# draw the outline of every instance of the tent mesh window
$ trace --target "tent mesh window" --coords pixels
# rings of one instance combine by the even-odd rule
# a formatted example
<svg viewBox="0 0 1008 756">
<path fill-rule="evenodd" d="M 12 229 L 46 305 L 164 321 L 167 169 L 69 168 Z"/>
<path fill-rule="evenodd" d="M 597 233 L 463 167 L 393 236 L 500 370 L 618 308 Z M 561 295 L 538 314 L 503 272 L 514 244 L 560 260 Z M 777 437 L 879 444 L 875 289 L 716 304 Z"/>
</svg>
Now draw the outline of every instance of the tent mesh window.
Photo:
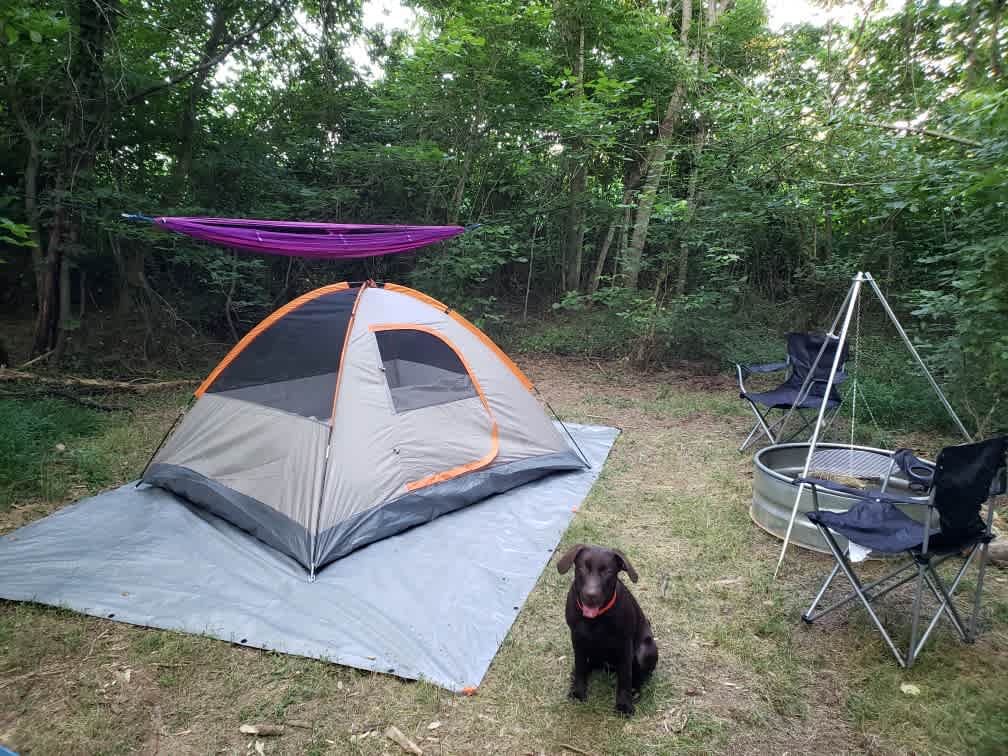
<svg viewBox="0 0 1008 756">
<path fill-rule="evenodd" d="M 320 421 L 328 421 L 331 415 L 342 347 L 358 291 L 351 289 L 320 296 L 285 314 L 256 336 L 224 369 L 207 389 L 207 393 L 226 396 L 289 412 Z"/>
<path fill-rule="evenodd" d="M 444 404 L 477 396 L 477 391 L 464 364 L 453 348 L 440 338 L 425 331 L 405 328 L 399 329 L 377 330 L 375 334 L 395 413 L 399 413 L 426 407 Z"/>
</svg>

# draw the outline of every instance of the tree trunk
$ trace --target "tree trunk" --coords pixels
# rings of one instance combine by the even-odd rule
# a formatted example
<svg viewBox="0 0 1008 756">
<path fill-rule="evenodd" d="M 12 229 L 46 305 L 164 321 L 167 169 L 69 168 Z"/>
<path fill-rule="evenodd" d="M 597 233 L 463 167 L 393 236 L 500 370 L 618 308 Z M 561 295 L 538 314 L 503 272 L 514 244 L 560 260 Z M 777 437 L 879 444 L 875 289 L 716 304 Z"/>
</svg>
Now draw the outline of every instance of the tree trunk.
<svg viewBox="0 0 1008 756">
<path fill-rule="evenodd" d="M 235 344 L 239 339 L 236 326 L 233 319 L 231 310 L 238 277 L 237 270 L 237 253 L 232 253 L 232 267 L 230 284 L 225 304 L 225 317 Z"/>
<path fill-rule="evenodd" d="M 62 204 L 57 204 L 53 211 L 49 226 L 49 235 L 45 253 L 42 260 L 37 297 L 37 311 L 33 339 L 32 354 L 36 355 L 48 352 L 54 349 L 58 314 L 59 276 L 61 264 L 61 246 L 65 213 Z M 58 178 L 56 186 L 57 195 L 62 188 Z"/>
<path fill-rule="evenodd" d="M 679 253 L 678 268 L 675 291 L 677 297 L 685 294 L 688 275 L 689 259 L 689 245 L 684 237 L 692 223 L 698 200 L 699 161 L 704 147 L 706 135 L 706 124 L 701 121 L 694 143 L 694 153 L 692 170 L 688 181 L 687 198 L 687 209 L 682 233 L 679 240 Z"/>
<path fill-rule="evenodd" d="M 58 364 L 62 359 L 68 345 L 72 319 L 71 294 L 71 272 L 70 257 L 64 249 L 60 262 L 59 287 L 59 323 L 51 362 Z"/>
<path fill-rule="evenodd" d="M 608 228 L 605 236 L 599 248 L 596 264 L 588 286 L 588 294 L 594 294 L 597 292 L 607 259 L 608 253 L 617 230 L 620 224 L 618 220 L 611 222 Z"/>
<path fill-rule="evenodd" d="M 25 205 L 26 217 L 31 228 L 31 239 L 35 243 L 31 250 L 31 256 L 36 289 L 36 303 L 40 304 L 40 295 L 43 285 L 43 250 L 41 242 L 40 225 L 40 216 L 38 208 L 38 180 L 40 165 L 40 156 L 37 136 L 33 133 L 28 136 L 29 147 L 25 171 Z"/>
<path fill-rule="evenodd" d="M 118 314 L 120 318 L 128 318 L 133 311 L 136 303 L 146 298 L 145 260 L 146 254 L 144 247 L 128 249 L 124 252 L 120 251 L 116 258 L 120 266 L 120 288 L 118 308 Z"/>
<path fill-rule="evenodd" d="M 967 54 L 967 82 L 969 86 L 975 86 L 980 76 L 978 55 L 979 33 L 980 24 L 979 19 L 979 0 L 970 0 L 969 7 Z"/>
<path fill-rule="evenodd" d="M 214 68 L 206 66 L 193 76 L 186 99 L 186 103 L 182 114 L 178 159 L 176 165 L 176 177 L 183 181 L 188 180 L 191 171 L 197 122 L 196 118 L 198 105 L 206 94 L 205 85 Z M 216 58 L 221 49 L 228 23 L 238 10 L 238 5 L 215 2 L 213 7 L 210 31 L 203 48 L 200 63 L 205 64 Z"/>
<path fill-rule="evenodd" d="M 664 170 L 668 147 L 665 142 L 661 141 L 653 146 L 649 152 L 647 174 L 639 196 L 633 225 L 631 238 L 624 261 L 624 278 L 627 288 L 637 289 L 639 276 L 650 218 L 656 198 L 658 188 Z M 675 99 L 669 105 L 678 104 Z"/>
<path fill-rule="evenodd" d="M 638 198 L 636 215 L 634 219 L 633 232 L 623 260 L 625 285 L 629 288 L 636 289 L 650 220 L 658 189 L 664 170 L 670 140 L 681 111 L 685 95 L 685 82 L 680 82 L 674 91 L 658 129 L 657 139 L 648 152 L 646 176 Z M 692 21 L 692 0 L 682 0 L 682 11 L 680 31 L 680 39 L 684 52 L 688 50 L 690 28 Z"/>
<path fill-rule="evenodd" d="M 528 318 L 528 307 L 534 267 L 534 253 L 536 240 L 541 226 L 538 217 L 533 226 L 533 233 L 531 239 L 529 254 L 528 271 L 526 285 L 526 290 L 524 299 L 523 318 L 523 322 L 526 322 Z"/>
<path fill-rule="evenodd" d="M 458 224 L 464 198 L 465 189 L 472 167 L 475 137 L 471 132 L 471 141 L 467 144 L 461 171 L 451 198 L 447 220 L 449 225 L 454 225 Z M 476 124 L 474 119 L 473 132 L 476 128 Z"/>
<path fill-rule="evenodd" d="M 1005 0 L 994 0 L 991 19 L 991 25 L 989 46 L 990 54 L 990 63 L 993 74 L 999 78 L 1004 78 L 1005 75 L 1001 60 L 999 37 L 1001 19 L 1005 3 Z"/>
<path fill-rule="evenodd" d="M 471 173 L 475 155 L 478 151 L 480 135 L 480 126 L 482 118 L 482 108 L 484 96 L 485 84 L 480 83 L 466 140 L 462 167 L 450 200 L 447 215 L 447 221 L 450 226 L 458 224 L 464 200 L 466 186 Z"/>
<path fill-rule="evenodd" d="M 104 58 L 107 39 L 112 34 L 120 16 L 119 0 L 79 0 L 76 8 L 79 31 L 76 47 L 68 67 L 73 93 L 65 112 L 65 143 L 55 167 L 54 196 L 47 247 L 45 252 L 33 346 L 33 353 L 40 354 L 53 350 L 57 359 L 64 349 L 69 312 L 61 310 L 62 275 L 69 269 L 69 259 L 64 259 L 71 253 L 79 237 L 79 221 L 76 215 L 65 203 L 64 191 L 72 193 L 79 178 L 92 170 L 108 119 L 108 95 L 104 75 Z"/>
<path fill-rule="evenodd" d="M 824 202 L 824 221 L 822 245 L 818 251 L 818 255 L 820 262 L 827 262 L 831 259 L 833 247 L 833 219 L 832 215 L 833 203 L 832 193 L 829 193 Z"/>
<path fill-rule="evenodd" d="M 43 269 L 44 263 L 39 210 L 38 205 L 38 181 L 41 163 L 39 144 L 39 133 L 28 121 L 20 102 L 18 89 L 10 85 L 7 89 L 7 99 L 8 105 L 17 122 L 28 145 L 27 157 L 25 163 L 25 211 L 27 222 L 31 229 L 31 237 L 34 244 L 30 250 L 35 287 L 37 307 L 40 303 L 43 280 Z"/>
<path fill-rule="evenodd" d="M 78 318 L 79 327 L 82 327 L 86 311 L 87 283 L 87 278 L 85 268 L 78 268 L 79 297 Z"/>
<path fill-rule="evenodd" d="M 566 262 L 563 279 L 564 291 L 580 291 L 580 285 L 584 237 L 584 210 L 582 204 L 587 185 L 586 171 L 582 162 L 574 160 L 569 188 L 569 201 L 567 213 L 564 258 Z"/>
<path fill-rule="evenodd" d="M 583 152 L 584 146 L 583 140 L 578 138 L 572 141 L 573 154 L 568 161 L 571 168 L 569 185 L 564 257 L 566 264 L 563 273 L 563 287 L 565 291 L 580 291 L 584 236 L 584 197 L 587 186 L 587 174 Z M 579 21 L 579 39 L 575 57 L 574 71 L 576 84 L 576 96 L 579 102 L 583 103 L 584 97 L 585 31 L 583 22 Z"/>
</svg>

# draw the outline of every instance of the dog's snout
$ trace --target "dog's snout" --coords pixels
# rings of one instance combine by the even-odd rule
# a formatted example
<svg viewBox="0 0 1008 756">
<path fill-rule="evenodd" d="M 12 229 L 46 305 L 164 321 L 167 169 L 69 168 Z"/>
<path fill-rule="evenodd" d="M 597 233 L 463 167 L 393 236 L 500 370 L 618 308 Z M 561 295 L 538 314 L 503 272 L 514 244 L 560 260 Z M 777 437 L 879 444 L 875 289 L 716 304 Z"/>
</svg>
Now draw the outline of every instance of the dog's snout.
<svg viewBox="0 0 1008 756">
<path fill-rule="evenodd" d="M 604 593 L 604 587 L 601 581 L 597 575 L 589 575 L 582 581 L 580 593 L 583 602 L 593 606 L 597 605 L 605 598 Z"/>
<path fill-rule="evenodd" d="M 587 588 L 582 591 L 582 597 L 585 602 L 594 606 L 600 602 L 602 598 L 602 591 L 597 587 L 593 588 Z"/>
</svg>

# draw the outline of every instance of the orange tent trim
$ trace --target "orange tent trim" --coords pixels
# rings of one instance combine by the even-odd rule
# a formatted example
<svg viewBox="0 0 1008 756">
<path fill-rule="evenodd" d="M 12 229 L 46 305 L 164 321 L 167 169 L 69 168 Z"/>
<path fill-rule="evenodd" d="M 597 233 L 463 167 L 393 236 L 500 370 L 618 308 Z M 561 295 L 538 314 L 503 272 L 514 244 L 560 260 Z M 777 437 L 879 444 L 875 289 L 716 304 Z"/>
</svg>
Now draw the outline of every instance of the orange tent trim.
<svg viewBox="0 0 1008 756">
<path fill-rule="evenodd" d="M 313 300 L 325 295 L 350 288 L 348 283 L 342 282 L 321 288 L 305 294 L 289 302 L 271 314 L 253 328 L 238 342 L 194 392 L 195 397 L 201 397 L 217 378 L 252 341 L 277 321 L 292 311 Z"/>
<path fill-rule="evenodd" d="M 396 284 L 386 284 L 383 288 L 401 293 L 436 307 L 468 330 L 494 352 L 499 359 L 504 362 L 515 376 L 529 392 L 534 391 L 534 385 L 520 369 L 487 335 L 465 318 L 455 311 L 450 309 L 447 305 L 427 295 L 413 289 Z"/>
<path fill-rule="evenodd" d="M 440 483 L 487 466 L 496 458 L 499 452 L 499 435 L 498 426 L 491 410 L 487 399 L 466 359 L 450 340 L 434 328 L 428 326 L 409 323 L 400 324 L 383 324 L 370 326 L 369 330 L 373 332 L 393 330 L 412 330 L 425 332 L 442 341 L 456 354 L 472 382 L 492 424 L 491 437 L 491 449 L 486 455 L 472 462 L 449 469 L 406 484 L 406 491 L 412 491 Z"/>
<path fill-rule="evenodd" d="M 230 351 L 207 377 L 194 393 L 195 397 L 201 397 L 219 376 L 255 338 L 281 318 L 305 304 L 321 296 L 351 288 L 347 282 L 340 282 L 311 291 L 289 302 L 269 315 L 245 335 Z M 401 285 L 388 283 L 383 288 L 409 296 L 439 309 L 468 330 L 490 349 L 510 370 L 525 388 L 530 392 L 534 390 L 534 385 L 515 363 L 483 332 L 461 315 L 443 303 L 423 293 Z M 368 282 L 360 286 L 361 290 L 375 285 Z"/>
</svg>

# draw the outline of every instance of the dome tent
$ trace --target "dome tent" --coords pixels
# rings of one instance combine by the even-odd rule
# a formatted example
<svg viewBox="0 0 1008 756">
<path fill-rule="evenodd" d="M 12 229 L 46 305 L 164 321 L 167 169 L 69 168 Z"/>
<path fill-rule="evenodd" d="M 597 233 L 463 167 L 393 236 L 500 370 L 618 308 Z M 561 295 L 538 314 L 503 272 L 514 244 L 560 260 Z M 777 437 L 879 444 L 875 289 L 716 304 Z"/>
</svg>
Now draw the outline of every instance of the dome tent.
<svg viewBox="0 0 1008 756">
<path fill-rule="evenodd" d="M 484 333 L 440 302 L 400 285 L 367 283 L 328 285 L 293 300 L 253 328 L 226 356 L 195 392 L 196 401 L 154 456 L 140 480 L 171 491 L 229 521 L 303 564 L 311 573 L 358 548 L 552 472 L 585 467 L 532 395 L 530 381 Z"/>
</svg>

